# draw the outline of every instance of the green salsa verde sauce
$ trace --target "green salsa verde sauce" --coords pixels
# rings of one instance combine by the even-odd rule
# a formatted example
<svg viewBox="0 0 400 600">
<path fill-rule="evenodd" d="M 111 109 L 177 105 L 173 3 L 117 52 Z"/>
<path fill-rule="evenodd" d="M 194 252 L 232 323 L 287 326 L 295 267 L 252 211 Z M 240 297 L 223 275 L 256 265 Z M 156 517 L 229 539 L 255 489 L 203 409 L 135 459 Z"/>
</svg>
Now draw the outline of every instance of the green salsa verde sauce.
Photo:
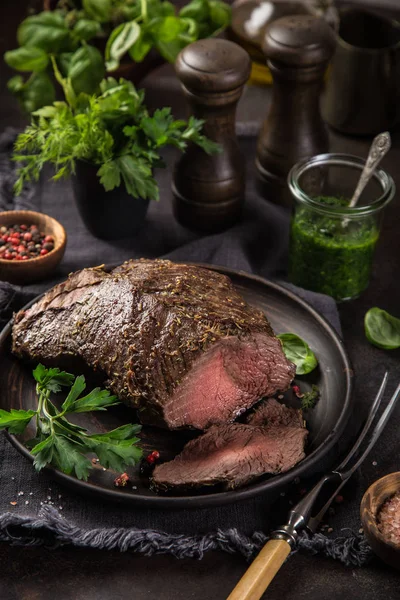
<svg viewBox="0 0 400 600">
<path fill-rule="evenodd" d="M 321 214 L 306 206 L 300 206 L 292 218 L 291 229 L 289 268 L 289 279 L 295 284 L 310 290 L 327 294 L 338 300 L 344 300 L 356 297 L 368 286 L 375 247 L 379 236 L 378 226 L 373 216 L 364 216 L 358 220 Z M 348 206 L 349 201 L 343 198 L 319 197 L 314 200 L 326 205 L 337 206 Z"/>
</svg>

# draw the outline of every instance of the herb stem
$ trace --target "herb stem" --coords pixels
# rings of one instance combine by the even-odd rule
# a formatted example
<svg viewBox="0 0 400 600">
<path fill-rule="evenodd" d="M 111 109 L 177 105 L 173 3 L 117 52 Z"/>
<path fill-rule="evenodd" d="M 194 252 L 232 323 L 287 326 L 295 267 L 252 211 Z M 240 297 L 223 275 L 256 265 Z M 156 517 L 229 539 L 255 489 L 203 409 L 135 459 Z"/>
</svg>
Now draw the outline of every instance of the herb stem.
<svg viewBox="0 0 400 600">
<path fill-rule="evenodd" d="M 147 19 L 148 14 L 147 11 L 147 0 L 141 0 L 141 14 L 143 21 L 146 21 Z"/>
<path fill-rule="evenodd" d="M 64 92 L 64 94 L 68 104 L 73 107 L 76 103 L 76 97 L 71 85 L 70 86 L 69 80 L 66 80 L 62 75 L 59 69 L 54 55 L 50 56 L 53 68 L 54 75 L 56 79 L 61 86 Z"/>
<path fill-rule="evenodd" d="M 49 423 L 50 431 L 51 435 L 55 435 L 54 427 L 53 416 L 49 413 L 47 405 L 47 401 L 49 398 L 50 394 L 51 393 L 47 392 L 44 395 L 44 399 L 42 407 L 43 416 L 47 419 Z"/>
<path fill-rule="evenodd" d="M 41 427 L 41 423 L 40 418 L 42 410 L 43 403 L 44 401 L 44 393 L 41 389 L 38 383 L 36 386 L 36 391 L 38 398 L 38 405 L 36 413 L 36 429 L 37 433 L 40 431 Z"/>
</svg>

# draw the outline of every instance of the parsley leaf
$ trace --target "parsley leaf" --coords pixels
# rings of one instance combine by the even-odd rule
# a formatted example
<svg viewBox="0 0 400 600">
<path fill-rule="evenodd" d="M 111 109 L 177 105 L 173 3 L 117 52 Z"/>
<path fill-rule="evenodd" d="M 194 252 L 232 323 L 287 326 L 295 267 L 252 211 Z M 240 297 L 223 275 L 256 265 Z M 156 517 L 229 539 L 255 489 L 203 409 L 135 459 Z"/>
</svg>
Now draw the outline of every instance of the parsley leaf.
<svg viewBox="0 0 400 600">
<path fill-rule="evenodd" d="M 95 388 L 85 396 L 80 397 L 86 386 L 84 375 L 76 377 L 57 368 L 46 369 L 43 365 L 39 364 L 32 373 L 37 384 L 38 406 L 36 411 L 13 410 L 7 411 L 0 408 L 0 429 L 7 429 L 10 433 L 22 434 L 32 418 L 36 417 L 36 435 L 26 443 L 34 457 L 34 467 L 39 471 L 47 465 L 51 464 L 65 473 L 86 480 L 93 465 L 86 455 L 89 451 L 96 453 L 104 467 L 123 472 L 127 466 L 136 464 L 142 457 L 142 451 L 137 445 L 139 438 L 135 436 L 141 429 L 141 425 L 127 424 L 111 431 L 100 434 L 89 435 L 87 430 L 67 420 L 65 414 L 104 410 L 120 402 L 106 390 Z M 71 388 L 60 410 L 50 399 L 50 394 L 59 392 L 63 386 Z"/>
<path fill-rule="evenodd" d="M 73 388 L 62 406 L 62 410 L 66 413 L 72 413 L 70 412 L 78 413 L 94 411 L 103 411 L 107 408 L 114 405 L 119 404 L 116 396 L 110 394 L 108 390 L 103 390 L 97 387 L 84 397 L 78 398 L 81 393 L 78 388 L 78 393 L 73 397 L 71 394 Z"/>
<path fill-rule="evenodd" d="M 23 410 L 19 410 L 13 409 L 9 412 L 0 408 L 0 429 L 7 429 L 10 433 L 17 434 L 22 433 L 29 423 L 36 412 L 32 410 L 27 411 Z"/>
<path fill-rule="evenodd" d="M 141 429 L 141 425 L 137 424 L 126 424 L 108 432 L 104 434 L 99 434 L 95 436 L 91 436 L 92 438 L 101 439 L 105 437 L 109 439 L 116 440 L 126 440 L 139 433 Z"/>
<path fill-rule="evenodd" d="M 110 191 L 119 186 L 121 182 L 121 172 L 117 164 L 114 160 L 110 160 L 102 165 L 96 174 L 100 177 L 100 182 L 104 187 L 106 191 Z"/>
<path fill-rule="evenodd" d="M 144 199 L 148 198 L 154 200 L 159 200 L 159 189 L 153 177 L 151 167 L 145 159 L 135 157 L 133 154 L 127 154 L 116 159 L 115 161 L 120 171 L 128 193 L 135 197 L 140 197 Z"/>
<path fill-rule="evenodd" d="M 69 412 L 74 412 L 73 408 L 75 403 L 77 399 L 86 388 L 85 377 L 82 375 L 76 378 L 61 408 L 64 413 Z"/>
<path fill-rule="evenodd" d="M 33 373 L 34 378 L 37 382 L 40 388 L 56 393 L 60 391 L 62 387 L 70 387 L 74 380 L 74 376 L 57 368 L 46 369 L 42 364 L 38 364 Z"/>
<path fill-rule="evenodd" d="M 82 479 L 87 480 L 90 471 L 92 467 L 90 460 L 80 451 L 76 443 L 71 442 L 68 438 L 63 435 L 56 435 L 54 438 L 53 461 L 60 470 L 67 474 L 75 473 L 78 479 Z"/>
<path fill-rule="evenodd" d="M 110 468 L 116 471 L 123 472 L 126 465 L 134 465 L 140 460 L 142 453 L 135 445 L 139 439 L 135 438 L 119 440 L 107 434 L 87 436 L 85 440 L 88 448 L 97 454 L 101 465 L 106 468 Z"/>
<path fill-rule="evenodd" d="M 54 436 L 50 435 L 51 436 L 46 437 L 39 443 L 32 448 L 31 451 L 35 458 L 34 461 L 34 465 L 37 471 L 39 471 L 52 462 L 54 449 Z"/>
</svg>

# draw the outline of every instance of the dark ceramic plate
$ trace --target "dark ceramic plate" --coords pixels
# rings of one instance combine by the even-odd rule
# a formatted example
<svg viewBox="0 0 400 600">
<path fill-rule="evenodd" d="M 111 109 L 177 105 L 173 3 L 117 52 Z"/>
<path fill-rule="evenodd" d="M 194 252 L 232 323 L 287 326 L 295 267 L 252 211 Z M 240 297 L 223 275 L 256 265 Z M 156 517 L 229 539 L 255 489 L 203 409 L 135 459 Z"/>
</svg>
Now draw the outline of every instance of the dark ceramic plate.
<svg viewBox="0 0 400 600">
<path fill-rule="evenodd" d="M 305 478 L 314 475 L 333 461 L 336 443 L 340 437 L 349 416 L 352 382 L 352 370 L 342 342 L 332 328 L 312 307 L 295 295 L 281 286 L 258 277 L 220 267 L 212 268 L 229 276 L 240 294 L 251 304 L 265 312 L 276 333 L 294 332 L 307 341 L 319 359 L 319 368 L 307 377 L 299 379 L 302 389 L 308 388 L 315 382 L 321 390 L 321 397 L 316 407 L 306 415 L 310 433 L 306 458 L 289 472 L 281 475 L 265 477 L 241 489 L 233 491 L 214 490 L 200 491 L 195 495 L 165 496 L 157 495 L 149 489 L 137 466 L 128 470 L 132 482 L 125 488 L 114 487 L 115 472 L 95 466 L 88 481 L 84 482 L 53 469 L 47 469 L 54 478 L 78 492 L 94 494 L 100 499 L 114 500 L 162 508 L 195 508 L 220 505 L 245 499 L 264 493 L 272 497 L 283 490 L 297 477 Z M 13 357 L 10 352 L 11 322 L 0 335 L 0 387 L 2 391 L 1 408 L 30 409 L 35 407 L 35 388 L 30 367 Z M 191 434 L 173 433 L 150 427 L 144 427 L 141 434 L 145 453 L 154 449 L 159 450 L 163 459 L 169 459 L 179 452 Z M 132 411 L 122 406 L 104 412 L 74 415 L 77 423 L 95 433 L 114 428 L 132 420 Z M 34 433 L 30 431 L 21 436 L 8 435 L 13 444 L 26 458 L 33 459 L 23 443 Z M 287 392 L 285 400 L 288 404 L 299 405 L 292 392 Z"/>
</svg>

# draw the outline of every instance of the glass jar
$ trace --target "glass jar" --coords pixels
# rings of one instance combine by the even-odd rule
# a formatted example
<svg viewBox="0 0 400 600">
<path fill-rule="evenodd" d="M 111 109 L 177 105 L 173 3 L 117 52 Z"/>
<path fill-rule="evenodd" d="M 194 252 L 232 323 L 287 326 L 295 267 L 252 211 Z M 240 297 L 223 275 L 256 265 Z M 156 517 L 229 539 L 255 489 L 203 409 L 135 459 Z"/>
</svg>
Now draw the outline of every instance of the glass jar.
<svg viewBox="0 0 400 600">
<path fill-rule="evenodd" d="M 327 294 L 339 301 L 349 300 L 357 297 L 368 287 L 371 271 L 375 247 L 379 237 L 383 208 L 394 198 L 395 186 L 391 177 L 384 170 L 377 169 L 354 208 L 348 207 L 365 163 L 364 159 L 355 156 L 343 154 L 322 154 L 298 163 L 292 168 L 288 176 L 288 186 L 295 201 L 291 224 L 289 262 L 289 278 L 291 282 L 301 287 L 314 291 Z"/>
</svg>

